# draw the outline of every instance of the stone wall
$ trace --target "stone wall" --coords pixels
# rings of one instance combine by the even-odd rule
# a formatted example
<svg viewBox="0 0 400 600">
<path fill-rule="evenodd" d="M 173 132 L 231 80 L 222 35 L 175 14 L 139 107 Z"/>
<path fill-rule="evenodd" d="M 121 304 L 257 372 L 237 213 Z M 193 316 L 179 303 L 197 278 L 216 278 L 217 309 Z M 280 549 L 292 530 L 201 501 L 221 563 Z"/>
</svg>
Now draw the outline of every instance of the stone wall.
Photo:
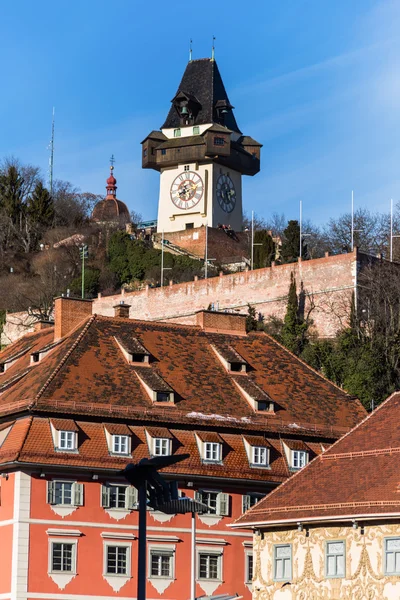
<svg viewBox="0 0 400 600">
<path fill-rule="evenodd" d="M 195 312 L 213 305 L 220 310 L 225 309 L 246 312 L 249 303 L 266 317 L 275 316 L 282 318 L 285 312 L 291 272 L 296 280 L 298 292 L 303 288 L 305 300 L 304 312 L 311 311 L 315 329 L 322 337 L 333 337 L 339 328 L 347 324 L 350 311 L 351 295 L 356 288 L 358 256 L 356 249 L 353 253 L 334 256 L 243 272 L 168 286 L 163 288 L 146 288 L 140 291 L 99 298 L 93 301 L 93 312 L 104 315 L 114 316 L 113 307 L 122 300 L 130 306 L 130 318 L 195 324 Z"/>
</svg>

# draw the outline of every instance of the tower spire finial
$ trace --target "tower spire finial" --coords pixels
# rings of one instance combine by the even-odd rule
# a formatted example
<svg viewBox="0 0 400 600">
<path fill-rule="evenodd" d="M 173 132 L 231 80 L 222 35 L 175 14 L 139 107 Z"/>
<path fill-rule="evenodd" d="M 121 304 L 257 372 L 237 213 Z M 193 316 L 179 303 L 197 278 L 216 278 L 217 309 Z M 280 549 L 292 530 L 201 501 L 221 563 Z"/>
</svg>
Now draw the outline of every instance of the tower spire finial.
<svg viewBox="0 0 400 600">
<path fill-rule="evenodd" d="M 112 153 L 110 160 L 111 170 L 115 169 L 114 168 L 115 159 L 113 154 Z"/>
<path fill-rule="evenodd" d="M 110 199 L 111 198 L 115 198 L 116 196 L 117 184 L 116 186 L 117 181 L 114 176 L 113 174 L 115 159 L 113 154 L 112 153 L 110 160 L 110 175 L 109 177 L 106 181 L 106 186 L 107 194 L 106 198 Z"/>
<path fill-rule="evenodd" d="M 213 36 L 212 51 L 211 61 L 214 61 L 215 59 L 215 42 L 216 38 L 217 37 Z"/>
<path fill-rule="evenodd" d="M 192 60 L 192 41 L 194 40 L 190 39 L 189 54 L 189 62 L 193 61 Z"/>
</svg>

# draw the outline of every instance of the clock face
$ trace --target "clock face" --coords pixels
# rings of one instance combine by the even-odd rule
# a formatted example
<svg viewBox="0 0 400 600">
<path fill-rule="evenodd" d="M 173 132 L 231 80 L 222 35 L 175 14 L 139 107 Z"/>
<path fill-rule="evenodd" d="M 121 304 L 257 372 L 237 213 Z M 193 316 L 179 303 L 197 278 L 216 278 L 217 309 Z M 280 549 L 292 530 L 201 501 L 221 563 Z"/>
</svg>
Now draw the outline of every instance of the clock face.
<svg viewBox="0 0 400 600">
<path fill-rule="evenodd" d="M 170 193 L 171 199 L 175 206 L 183 210 L 191 209 L 197 205 L 203 196 L 204 186 L 202 179 L 198 174 L 192 171 L 185 171 L 177 176 L 172 183 Z"/>
<path fill-rule="evenodd" d="M 235 207 L 236 201 L 236 192 L 234 184 L 232 180 L 229 175 L 225 174 L 221 174 L 218 178 L 217 182 L 216 191 L 218 202 L 223 211 L 228 213 L 232 212 Z"/>
</svg>

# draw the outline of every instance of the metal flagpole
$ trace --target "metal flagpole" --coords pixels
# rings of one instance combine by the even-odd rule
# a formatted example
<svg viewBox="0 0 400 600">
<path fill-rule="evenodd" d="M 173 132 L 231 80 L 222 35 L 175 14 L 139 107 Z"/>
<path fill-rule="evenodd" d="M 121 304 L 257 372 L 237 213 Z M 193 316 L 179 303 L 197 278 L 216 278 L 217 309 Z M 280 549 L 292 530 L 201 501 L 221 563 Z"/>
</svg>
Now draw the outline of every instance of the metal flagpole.
<svg viewBox="0 0 400 600">
<path fill-rule="evenodd" d="M 354 249 L 354 193 L 352 189 L 351 204 L 351 251 L 355 250 Z"/>
<path fill-rule="evenodd" d="M 206 226 L 205 235 L 205 279 L 207 279 L 208 275 L 208 222 L 206 222 L 205 228 Z"/>
<path fill-rule="evenodd" d="M 300 241 L 299 254 L 300 260 L 302 257 L 302 200 L 300 200 L 300 219 L 299 223 L 300 231 Z"/>
<path fill-rule="evenodd" d="M 251 235 L 251 270 L 253 270 L 254 264 L 254 211 L 252 211 L 252 216 Z"/>
<path fill-rule="evenodd" d="M 162 232 L 162 247 L 161 266 L 161 287 L 163 287 L 163 281 L 164 263 L 164 229 Z"/>
<path fill-rule="evenodd" d="M 390 222 L 390 262 L 392 262 L 393 258 L 393 199 L 391 199 L 391 203 Z"/>
<path fill-rule="evenodd" d="M 191 530 L 191 600 L 196 600 L 195 588 L 196 590 L 196 538 L 195 540 L 196 532 L 196 513 L 192 511 Z"/>
</svg>

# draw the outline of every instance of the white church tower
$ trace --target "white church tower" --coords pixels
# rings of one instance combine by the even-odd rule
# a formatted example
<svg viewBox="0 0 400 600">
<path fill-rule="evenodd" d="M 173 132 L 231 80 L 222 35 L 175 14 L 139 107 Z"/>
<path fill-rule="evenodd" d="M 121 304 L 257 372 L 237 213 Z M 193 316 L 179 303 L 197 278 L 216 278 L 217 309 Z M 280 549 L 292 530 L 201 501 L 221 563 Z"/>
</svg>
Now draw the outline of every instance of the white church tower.
<svg viewBox="0 0 400 600">
<path fill-rule="evenodd" d="M 242 175 L 255 175 L 260 169 L 260 154 L 261 144 L 248 136 L 244 136 L 239 129 L 215 60 L 209 58 L 189 61 L 165 122 L 160 130 L 151 132 L 142 143 L 142 167 L 159 170 L 160 174 L 160 188 L 157 231 L 171 232 L 200 227 L 207 224 L 211 227 L 216 227 L 220 224 L 229 225 L 234 231 L 242 231 Z"/>
</svg>

